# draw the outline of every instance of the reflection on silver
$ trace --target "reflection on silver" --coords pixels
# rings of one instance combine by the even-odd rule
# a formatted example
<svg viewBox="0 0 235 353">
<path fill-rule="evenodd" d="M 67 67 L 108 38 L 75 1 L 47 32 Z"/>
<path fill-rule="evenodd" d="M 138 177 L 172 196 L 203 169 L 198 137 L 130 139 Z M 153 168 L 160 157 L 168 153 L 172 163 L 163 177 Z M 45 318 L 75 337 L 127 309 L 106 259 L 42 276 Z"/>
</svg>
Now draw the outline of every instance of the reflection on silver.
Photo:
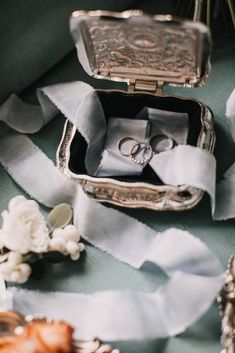
<svg viewBox="0 0 235 353">
<path fill-rule="evenodd" d="M 224 286 L 220 294 L 217 299 L 219 306 L 219 310 L 222 322 L 221 333 L 221 343 L 223 348 L 221 353 L 235 353 L 235 256 L 231 256 L 229 260 L 228 267 L 226 273 L 225 281 Z"/>
</svg>

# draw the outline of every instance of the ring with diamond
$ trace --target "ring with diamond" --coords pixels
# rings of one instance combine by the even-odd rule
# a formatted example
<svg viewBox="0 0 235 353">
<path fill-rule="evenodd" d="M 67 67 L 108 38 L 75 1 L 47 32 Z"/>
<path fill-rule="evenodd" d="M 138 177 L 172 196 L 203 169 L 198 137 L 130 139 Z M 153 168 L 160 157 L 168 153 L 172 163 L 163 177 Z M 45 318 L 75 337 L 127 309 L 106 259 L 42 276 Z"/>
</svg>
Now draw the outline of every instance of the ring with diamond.
<svg viewBox="0 0 235 353">
<path fill-rule="evenodd" d="M 131 161 L 139 165 L 146 165 L 152 158 L 154 154 L 151 145 L 145 142 L 137 142 L 132 148 L 130 154 Z M 146 150 L 148 151 L 148 155 L 142 159 L 137 159 L 136 157 L 142 150 L 145 155 Z M 138 147 L 138 151 L 136 153 L 135 151 L 136 147 Z"/>
</svg>

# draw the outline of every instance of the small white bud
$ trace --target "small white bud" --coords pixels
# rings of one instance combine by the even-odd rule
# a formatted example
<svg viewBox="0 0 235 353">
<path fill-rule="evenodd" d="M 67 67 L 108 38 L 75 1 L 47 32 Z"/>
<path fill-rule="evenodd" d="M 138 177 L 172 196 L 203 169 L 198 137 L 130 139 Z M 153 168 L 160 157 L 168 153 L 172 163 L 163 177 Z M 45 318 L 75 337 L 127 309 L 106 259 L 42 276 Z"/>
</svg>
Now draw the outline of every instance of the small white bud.
<svg viewBox="0 0 235 353">
<path fill-rule="evenodd" d="M 12 272 L 9 277 L 11 282 L 19 283 L 20 279 L 21 281 L 21 276 L 20 271 L 15 270 L 15 271 Z"/>
<path fill-rule="evenodd" d="M 66 249 L 69 254 L 74 254 L 78 252 L 79 252 L 79 247 L 77 243 L 73 241 L 70 241 L 66 243 Z"/>
<path fill-rule="evenodd" d="M 49 249 L 52 250 L 58 251 L 62 253 L 64 253 L 66 249 L 66 245 L 65 240 L 61 237 L 52 237 L 54 238 L 50 239 L 49 244 Z"/>
<path fill-rule="evenodd" d="M 85 244 L 80 242 L 78 245 L 80 253 L 81 252 L 85 250 Z"/>
<path fill-rule="evenodd" d="M 77 228 L 73 225 L 67 225 L 64 229 L 64 237 L 66 241 L 70 241 L 79 242 L 80 238 L 80 236 Z"/>
<path fill-rule="evenodd" d="M 57 228 L 53 231 L 52 236 L 54 238 L 60 238 L 60 237 L 64 238 L 65 234 L 64 231 L 65 230 L 61 228 Z"/>
<path fill-rule="evenodd" d="M 31 267 L 26 263 L 22 263 L 18 266 L 18 270 L 25 276 L 29 277 L 32 271 Z"/>
<path fill-rule="evenodd" d="M 80 252 L 76 252 L 78 253 L 72 254 L 71 253 L 70 257 L 73 261 L 77 261 L 80 257 Z"/>
</svg>

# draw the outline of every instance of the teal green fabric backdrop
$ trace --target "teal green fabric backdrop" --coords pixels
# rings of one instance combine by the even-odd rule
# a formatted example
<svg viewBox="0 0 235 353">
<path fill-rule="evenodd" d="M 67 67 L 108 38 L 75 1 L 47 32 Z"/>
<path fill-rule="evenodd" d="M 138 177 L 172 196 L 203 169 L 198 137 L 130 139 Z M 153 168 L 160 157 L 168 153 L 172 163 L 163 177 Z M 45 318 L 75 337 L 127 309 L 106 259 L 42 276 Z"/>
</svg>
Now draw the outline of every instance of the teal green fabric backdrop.
<svg viewBox="0 0 235 353">
<path fill-rule="evenodd" d="M 120 0 L 116 1 L 112 0 L 107 1 L 103 0 L 88 0 L 84 1 L 80 0 L 42 0 L 38 1 L 28 0 L 2 0 L 0 6 L 0 13 L 1 17 L 0 26 L 0 86 L 0 104 L 12 92 L 18 93 L 27 87 L 38 78 L 57 63 L 68 53 L 73 49 L 73 43 L 69 31 L 69 18 L 72 12 L 79 9 L 93 10 L 94 9 L 108 9 L 116 11 L 121 11 L 127 8 L 134 1 L 130 0 Z"/>
<path fill-rule="evenodd" d="M 80 261 L 76 263 L 67 262 L 56 265 L 47 265 L 45 276 L 40 280 L 31 279 L 24 287 L 33 289 L 52 290 L 76 292 L 89 292 L 108 289 L 128 289 L 148 291 L 154 291 L 165 279 L 164 275 L 157 269 L 151 272 L 139 271 L 130 268 L 98 250 L 88 246 Z M 223 172 L 235 161 L 235 146 L 230 135 L 229 126 L 225 119 L 225 104 L 228 97 L 235 85 L 235 48 L 234 41 L 221 35 L 215 38 L 212 60 L 212 71 L 207 84 L 204 88 L 191 89 L 167 88 L 166 93 L 196 97 L 210 106 L 214 113 L 216 122 L 217 141 L 215 153 L 218 161 L 218 179 L 222 177 Z M 213 250 L 225 266 L 231 253 L 235 252 L 235 221 L 219 222 L 212 222 L 210 208 L 209 199 L 206 195 L 202 201 L 194 210 L 178 213 L 170 212 L 160 213 L 143 210 L 122 210 L 127 213 L 146 223 L 155 229 L 160 231 L 170 227 L 178 227 L 189 231 L 202 240 Z M 179 352 L 196 353 L 200 352 L 207 353 L 220 352 L 220 322 L 216 303 L 205 316 L 183 334 L 177 337 L 166 340 L 159 340 L 153 341 L 116 343 L 117 347 L 121 348 L 124 353 L 174 353 Z M 50 71 L 25 91 L 22 97 L 29 102 L 35 102 L 34 91 L 36 87 L 58 82 L 74 80 L 83 80 L 90 83 L 96 87 L 111 87 L 111 82 L 99 82 L 88 77 L 82 70 L 77 60 L 75 50 Z M 39 133 L 32 137 L 33 141 L 44 150 L 47 155 L 54 160 L 57 147 L 60 139 L 65 119 L 61 116 L 49 124 Z M 4 170 L 0 167 L 0 211 L 6 208 L 10 199 L 14 196 L 23 192 L 17 187 Z M 120 84 L 112 84 L 112 87 L 120 87 Z M 0 128 L 3 132 L 3 124 Z M 135 233 L 129 236 L 134 237 Z"/>
</svg>

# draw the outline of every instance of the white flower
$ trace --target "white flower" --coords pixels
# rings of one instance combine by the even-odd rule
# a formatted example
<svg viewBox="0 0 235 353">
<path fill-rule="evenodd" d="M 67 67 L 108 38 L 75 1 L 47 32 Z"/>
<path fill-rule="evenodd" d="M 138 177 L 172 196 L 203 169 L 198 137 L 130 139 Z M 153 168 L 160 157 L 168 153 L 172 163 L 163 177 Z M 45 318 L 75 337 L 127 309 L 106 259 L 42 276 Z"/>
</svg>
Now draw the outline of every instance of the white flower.
<svg viewBox="0 0 235 353">
<path fill-rule="evenodd" d="M 11 250 L 21 254 L 25 254 L 32 251 L 32 252 L 39 253 L 46 252 L 48 248 L 49 238 L 49 232 L 44 219 L 39 210 L 38 204 L 32 200 L 28 200 L 22 196 L 17 196 L 10 201 L 8 211 L 2 212 L 3 224 L 2 228 L 0 231 L 0 244 Z"/>
<path fill-rule="evenodd" d="M 10 252 L 8 256 L 8 261 L 5 262 L 0 264 L 0 273 L 4 278 L 5 280 L 9 282 L 22 283 L 26 282 L 31 274 L 32 271 L 30 266 L 26 263 L 23 263 L 23 257 L 21 254 L 14 252 Z"/>
<path fill-rule="evenodd" d="M 76 253 L 79 252 L 79 247 L 78 243 L 77 243 L 73 241 L 68 241 L 66 244 L 66 249 L 69 254 L 71 254 L 71 255 Z"/>
<path fill-rule="evenodd" d="M 77 228 L 75 227 L 77 226 L 71 225 L 67 225 L 64 229 L 64 237 L 66 241 L 70 241 L 79 242 L 80 238 L 80 235 Z"/>
<path fill-rule="evenodd" d="M 60 228 L 55 228 L 52 234 L 52 237 L 55 238 L 64 238 L 64 229 Z"/>
<path fill-rule="evenodd" d="M 76 252 L 78 253 L 72 254 L 70 256 L 71 260 L 76 261 L 80 258 L 80 252 Z"/>
<path fill-rule="evenodd" d="M 66 244 L 65 240 L 61 237 L 52 237 L 54 238 L 50 239 L 49 244 L 49 249 L 53 251 L 56 251 L 61 252 L 61 253 L 66 255 Z"/>
<path fill-rule="evenodd" d="M 8 262 L 13 265 L 18 265 L 23 262 L 23 258 L 22 254 L 21 254 L 17 252 L 11 251 L 8 255 Z"/>
<path fill-rule="evenodd" d="M 85 245 L 84 244 L 79 242 L 80 238 L 80 235 L 77 229 L 74 225 L 68 225 L 63 229 L 55 229 L 52 234 L 52 238 L 49 243 L 49 249 L 58 251 L 65 255 L 70 255 L 70 258 L 74 261 L 78 260 L 80 257 L 80 252 L 81 252 L 85 249 Z"/>
</svg>

